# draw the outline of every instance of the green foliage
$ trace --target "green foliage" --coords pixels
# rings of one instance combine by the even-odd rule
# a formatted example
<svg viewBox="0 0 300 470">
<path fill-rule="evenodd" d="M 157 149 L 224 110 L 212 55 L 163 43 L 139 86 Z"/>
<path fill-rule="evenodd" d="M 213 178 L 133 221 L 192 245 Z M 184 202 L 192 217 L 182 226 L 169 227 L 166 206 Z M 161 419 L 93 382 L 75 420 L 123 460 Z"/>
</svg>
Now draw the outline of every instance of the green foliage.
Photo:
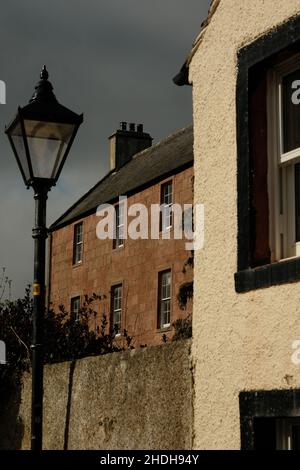
<svg viewBox="0 0 300 470">
<path fill-rule="evenodd" d="M 132 337 L 126 331 L 116 340 L 114 331 L 108 333 L 108 321 L 104 314 L 100 325 L 95 332 L 90 327 L 97 314 L 93 307 L 96 301 L 102 298 L 94 294 L 90 297 L 86 296 L 83 304 L 79 312 L 78 319 L 74 319 L 61 305 L 57 313 L 51 309 L 45 312 L 44 329 L 44 363 L 51 363 L 74 360 L 80 358 L 93 355 L 100 355 L 131 348 Z M 25 297 L 16 301 L 7 301 L 0 303 L 0 339 L 5 342 L 7 351 L 7 364 L 0 366 L 0 389 L 13 379 L 14 381 L 19 380 L 21 373 L 29 369 L 31 359 L 30 351 L 32 328 L 33 305 L 29 287 L 25 293 Z"/>
<path fill-rule="evenodd" d="M 186 308 L 188 300 L 192 299 L 193 297 L 193 282 L 187 282 L 180 286 L 179 291 L 177 295 L 177 299 L 180 307 L 183 311 Z"/>
<path fill-rule="evenodd" d="M 190 315 L 183 319 L 178 319 L 171 324 L 174 328 L 174 334 L 171 341 L 175 341 L 190 338 L 192 337 L 192 316 Z"/>
</svg>

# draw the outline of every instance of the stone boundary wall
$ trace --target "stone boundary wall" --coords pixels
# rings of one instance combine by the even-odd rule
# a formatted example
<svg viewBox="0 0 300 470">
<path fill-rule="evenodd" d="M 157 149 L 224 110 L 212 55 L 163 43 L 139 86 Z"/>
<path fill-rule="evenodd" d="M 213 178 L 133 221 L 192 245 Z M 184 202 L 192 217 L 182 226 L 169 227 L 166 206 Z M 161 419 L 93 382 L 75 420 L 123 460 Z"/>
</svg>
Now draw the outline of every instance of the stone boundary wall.
<svg viewBox="0 0 300 470">
<path fill-rule="evenodd" d="M 193 382 L 190 352 L 191 340 L 183 340 L 160 346 L 117 353 L 46 366 L 44 378 L 44 449 L 191 449 L 193 436 Z M 0 448 L 19 448 L 26 449 L 30 448 L 31 377 L 27 373 L 23 378 L 22 389 L 17 393 L 14 402 L 0 407 Z"/>
</svg>

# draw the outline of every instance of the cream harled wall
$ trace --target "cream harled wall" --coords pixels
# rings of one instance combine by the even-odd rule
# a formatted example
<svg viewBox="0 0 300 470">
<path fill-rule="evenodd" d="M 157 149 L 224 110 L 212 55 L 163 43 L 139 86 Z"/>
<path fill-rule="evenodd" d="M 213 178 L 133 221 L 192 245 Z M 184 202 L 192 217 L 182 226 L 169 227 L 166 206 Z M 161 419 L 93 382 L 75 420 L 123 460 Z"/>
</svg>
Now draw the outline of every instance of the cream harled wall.
<svg viewBox="0 0 300 470">
<path fill-rule="evenodd" d="M 198 449 L 240 449 L 239 392 L 245 390 L 264 390 L 292 388 L 300 388 L 300 366 L 296 366 L 291 362 L 293 340 L 300 339 L 300 282 L 263 289 L 244 294 L 236 294 L 234 284 L 234 275 L 237 265 L 237 201 L 236 100 L 237 54 L 239 49 L 300 12 L 300 0 L 222 0 L 205 33 L 203 40 L 193 58 L 190 67 L 190 80 L 193 84 L 194 130 L 195 144 L 195 202 L 205 204 L 205 248 L 196 254 L 195 278 L 193 358 L 195 367 L 195 434 L 194 447 Z"/>
</svg>

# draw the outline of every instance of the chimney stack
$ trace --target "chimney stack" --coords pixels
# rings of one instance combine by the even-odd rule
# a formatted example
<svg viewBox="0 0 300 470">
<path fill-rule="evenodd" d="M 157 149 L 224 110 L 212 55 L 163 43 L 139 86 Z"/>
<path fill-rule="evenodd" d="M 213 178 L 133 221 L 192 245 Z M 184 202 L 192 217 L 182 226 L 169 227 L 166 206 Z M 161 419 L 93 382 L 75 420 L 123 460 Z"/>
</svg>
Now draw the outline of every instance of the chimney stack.
<svg viewBox="0 0 300 470">
<path fill-rule="evenodd" d="M 127 130 L 127 122 L 122 121 L 120 124 L 120 129 L 109 137 L 110 151 L 110 170 L 118 169 L 131 160 L 134 155 L 147 148 L 151 147 L 153 138 L 149 134 L 144 132 L 142 124 L 129 123 L 129 130 Z"/>
</svg>

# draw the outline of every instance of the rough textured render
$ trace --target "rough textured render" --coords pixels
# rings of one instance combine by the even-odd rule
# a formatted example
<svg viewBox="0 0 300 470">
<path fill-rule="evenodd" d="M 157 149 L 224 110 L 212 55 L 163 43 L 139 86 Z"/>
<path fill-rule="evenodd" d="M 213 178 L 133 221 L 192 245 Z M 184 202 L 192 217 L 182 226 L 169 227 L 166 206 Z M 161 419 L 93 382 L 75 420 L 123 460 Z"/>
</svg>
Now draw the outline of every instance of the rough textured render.
<svg viewBox="0 0 300 470">
<path fill-rule="evenodd" d="M 240 431 L 238 395 L 241 390 L 300 388 L 300 371 L 291 363 L 292 341 L 300 337 L 300 283 L 282 285 L 245 294 L 236 294 L 234 284 L 234 276 L 237 266 L 237 200 L 236 183 L 237 163 L 236 140 L 236 100 L 237 54 L 239 49 L 300 12 L 299 0 L 221 0 L 208 26 L 190 65 L 190 79 L 193 84 L 195 180 L 195 202 L 205 204 L 205 249 L 197 253 L 195 269 L 195 292 L 193 322 L 194 339 L 193 344 L 193 357 L 195 368 L 195 448 L 208 449 L 240 449 Z"/>
<path fill-rule="evenodd" d="M 44 449 L 192 449 L 192 397 L 193 393 L 190 354 L 191 340 L 186 340 L 159 347 L 142 349 L 79 360 L 75 363 L 63 363 L 46 367 L 44 382 Z M 18 426 L 23 428 L 22 449 L 30 448 L 30 376 L 25 376 L 18 421 Z"/>
<path fill-rule="evenodd" d="M 201 25 L 201 29 L 193 44 L 192 50 L 191 51 L 187 58 L 185 63 L 188 67 L 191 62 L 193 57 L 197 51 L 204 37 L 206 30 L 210 23 L 212 18 L 216 11 L 219 5 L 221 0 L 212 0 L 211 3 L 208 14 L 207 18 L 205 19 Z"/>
</svg>

